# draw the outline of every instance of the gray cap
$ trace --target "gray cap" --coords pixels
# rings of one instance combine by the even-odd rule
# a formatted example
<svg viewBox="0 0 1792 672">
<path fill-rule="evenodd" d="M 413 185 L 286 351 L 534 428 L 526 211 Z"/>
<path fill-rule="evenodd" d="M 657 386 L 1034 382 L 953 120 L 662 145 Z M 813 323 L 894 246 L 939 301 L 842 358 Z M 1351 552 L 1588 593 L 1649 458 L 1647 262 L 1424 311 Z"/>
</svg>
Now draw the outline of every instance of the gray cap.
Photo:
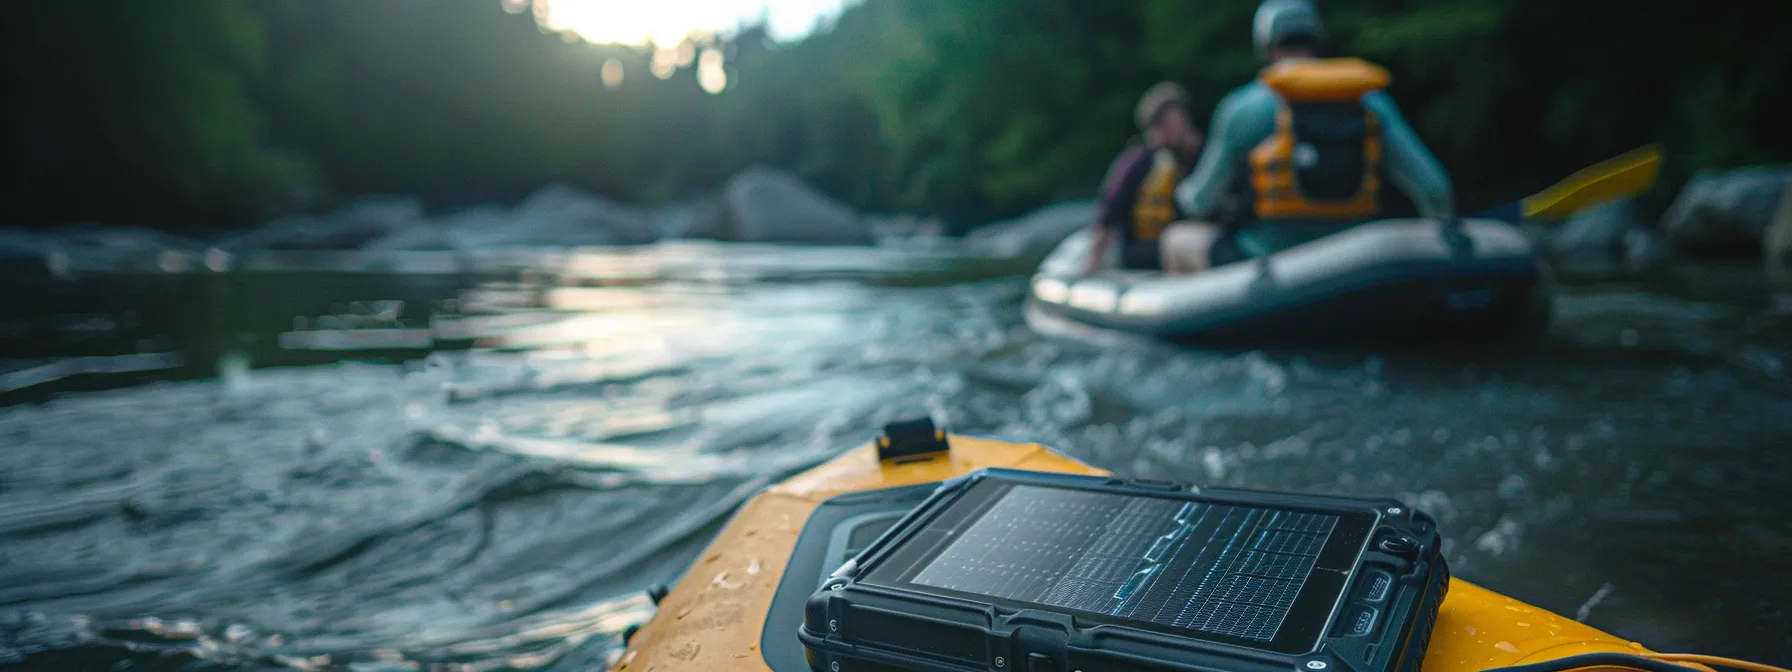
<svg viewBox="0 0 1792 672">
<path fill-rule="evenodd" d="M 1323 35 L 1323 27 L 1316 9 L 1309 0 L 1265 0 L 1256 12 L 1253 24 L 1253 40 L 1259 54 L 1266 57 L 1271 46 L 1293 37 L 1309 37 L 1317 39 Z"/>
</svg>

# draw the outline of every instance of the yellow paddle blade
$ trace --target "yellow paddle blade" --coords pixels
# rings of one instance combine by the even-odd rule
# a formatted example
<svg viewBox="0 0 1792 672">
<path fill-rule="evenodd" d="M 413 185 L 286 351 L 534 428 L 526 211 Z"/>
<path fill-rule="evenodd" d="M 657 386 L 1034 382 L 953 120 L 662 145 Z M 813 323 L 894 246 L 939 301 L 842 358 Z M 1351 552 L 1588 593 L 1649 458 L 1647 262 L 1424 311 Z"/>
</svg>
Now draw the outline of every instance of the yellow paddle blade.
<svg viewBox="0 0 1792 672">
<path fill-rule="evenodd" d="M 1648 189 L 1658 176 L 1664 152 L 1659 144 L 1651 144 L 1581 170 L 1545 190 L 1522 201 L 1522 211 L 1525 216 L 1545 219 L 1563 219 L 1583 208 L 1617 198 L 1634 195 Z"/>
</svg>

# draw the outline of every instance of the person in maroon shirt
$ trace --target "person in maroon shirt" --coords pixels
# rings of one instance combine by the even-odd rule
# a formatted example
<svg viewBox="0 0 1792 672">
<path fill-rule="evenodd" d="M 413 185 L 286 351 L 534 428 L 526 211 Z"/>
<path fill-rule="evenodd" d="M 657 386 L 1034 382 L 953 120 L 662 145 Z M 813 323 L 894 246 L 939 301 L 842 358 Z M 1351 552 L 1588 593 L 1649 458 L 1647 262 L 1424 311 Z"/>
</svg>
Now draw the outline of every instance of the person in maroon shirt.
<svg viewBox="0 0 1792 672">
<path fill-rule="evenodd" d="M 1136 120 L 1142 132 L 1142 142 L 1134 142 L 1111 164 L 1103 185 L 1098 219 L 1084 275 L 1100 272 L 1109 248 L 1118 241 L 1122 267 L 1130 269 L 1159 270 L 1172 274 L 1187 274 L 1201 271 L 1209 264 L 1209 251 L 1222 232 L 1213 225 L 1186 220 L 1175 201 L 1174 191 L 1201 152 L 1204 136 L 1194 123 L 1183 88 L 1166 81 L 1147 90 L 1137 107 Z"/>
</svg>

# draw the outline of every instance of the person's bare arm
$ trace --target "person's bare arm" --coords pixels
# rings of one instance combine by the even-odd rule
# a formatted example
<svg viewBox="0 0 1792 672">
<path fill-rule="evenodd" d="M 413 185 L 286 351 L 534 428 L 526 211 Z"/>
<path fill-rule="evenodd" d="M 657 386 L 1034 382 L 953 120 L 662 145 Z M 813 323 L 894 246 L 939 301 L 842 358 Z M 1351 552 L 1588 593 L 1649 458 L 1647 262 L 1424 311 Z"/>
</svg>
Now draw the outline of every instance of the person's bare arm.
<svg viewBox="0 0 1792 672">
<path fill-rule="evenodd" d="M 1121 154 L 1110 166 L 1103 183 L 1099 212 L 1093 226 L 1090 252 L 1082 270 L 1084 276 L 1099 272 L 1104 265 L 1108 251 L 1124 227 L 1130 226 L 1137 197 L 1137 189 L 1150 165 L 1151 152 L 1135 147 Z"/>
<path fill-rule="evenodd" d="M 1114 229 L 1098 222 L 1093 227 L 1091 243 L 1089 247 L 1089 254 L 1080 274 L 1085 276 L 1097 274 L 1102 270 L 1108 250 L 1112 243 L 1115 233 Z"/>
<path fill-rule="evenodd" d="M 1447 224 L 1454 224 L 1457 220 L 1452 181 L 1448 173 L 1407 122 L 1386 92 L 1376 92 L 1365 97 L 1364 104 L 1377 115 L 1381 125 L 1389 181 L 1412 201 L 1421 216 L 1436 219 Z"/>
<path fill-rule="evenodd" d="M 1240 164 L 1249 149 L 1240 138 L 1251 133 L 1237 119 L 1243 106 L 1240 97 L 1235 94 L 1227 97 L 1217 106 L 1209 127 L 1210 131 L 1194 168 L 1175 190 L 1175 199 L 1183 214 L 1189 218 L 1206 221 L 1217 220 L 1219 207 L 1234 177 L 1235 167 Z"/>
</svg>

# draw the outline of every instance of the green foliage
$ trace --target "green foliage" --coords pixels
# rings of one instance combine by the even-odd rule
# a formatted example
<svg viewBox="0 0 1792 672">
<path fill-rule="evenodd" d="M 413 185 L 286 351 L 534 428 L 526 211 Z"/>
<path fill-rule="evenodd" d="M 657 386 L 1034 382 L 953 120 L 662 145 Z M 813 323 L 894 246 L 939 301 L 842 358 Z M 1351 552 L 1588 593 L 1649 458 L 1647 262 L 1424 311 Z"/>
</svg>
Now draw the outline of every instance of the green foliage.
<svg viewBox="0 0 1792 672">
<path fill-rule="evenodd" d="M 1552 0 L 1335 0 L 1323 3 L 1330 53 L 1362 56 L 1389 66 L 1395 76 L 1391 90 L 1421 134 L 1454 172 L 1466 208 L 1485 206 L 1524 195 L 1580 167 L 1651 141 L 1664 141 L 1670 149 L 1667 189 L 1697 169 L 1792 158 L 1792 37 L 1792 22 L 1778 14 L 1762 14 L 1741 6 L 1668 0 L 1559 2 Z M 1041 0 L 1007 3 L 961 1 L 928 3 L 929 12 L 902 15 L 907 24 L 882 39 L 920 42 L 925 59 L 888 59 L 873 72 L 900 71 L 912 80 L 949 82 L 953 87 L 885 86 L 876 92 L 888 146 L 899 157 L 915 155 L 896 178 L 922 179 L 924 161 L 942 154 L 930 137 L 947 136 L 946 156 L 966 146 L 982 148 L 975 161 L 958 160 L 956 178 L 973 180 L 967 198 L 987 208 L 1009 211 L 1090 186 L 1093 173 L 1117 149 L 1128 126 L 1132 98 L 1157 79 L 1170 79 L 1188 86 L 1198 107 L 1208 108 L 1262 67 L 1248 35 L 1256 0 L 1135 0 L 1116 2 Z M 922 202 L 951 206 L 958 200 L 930 194 Z M 871 1 L 883 12 L 900 0 Z M 959 30 L 966 26 L 1002 26 L 1000 30 Z"/>
<path fill-rule="evenodd" d="M 0 42 L 5 50 L 7 103 L 1 109 L 8 176 L 2 194 L 14 214 L 27 220 L 102 218 L 116 220 L 206 218 L 241 211 L 282 181 L 304 177 L 304 164 L 261 145 L 262 114 L 249 92 L 266 67 L 264 27 L 246 5 L 228 0 L 194 0 L 175 4 L 71 2 L 10 4 Z"/>
<path fill-rule="evenodd" d="M 1129 140 L 1135 96 L 1162 78 L 1184 84 L 1198 109 L 1208 109 L 1261 66 L 1249 40 L 1255 0 L 864 0 L 840 16 L 832 29 L 795 44 L 774 44 L 754 29 L 712 46 L 726 53 L 731 87 L 719 97 L 702 93 L 690 68 L 663 80 L 649 74 L 647 50 L 572 42 L 538 28 L 529 13 L 508 14 L 493 0 L 188 0 L 168 3 L 79 1 L 11 4 L 6 11 L 5 195 L 17 220 L 41 222 L 91 218 L 189 228 L 253 220 L 290 193 L 323 188 L 335 194 L 417 193 L 439 207 L 516 199 L 547 182 L 564 181 L 623 200 L 689 198 L 755 162 L 782 166 L 860 208 L 930 210 L 968 223 L 1010 214 L 1056 199 L 1089 195 L 1112 156 Z M 1655 140 L 1667 144 L 1669 186 L 1697 170 L 1792 157 L 1792 21 L 1739 4 L 1646 0 L 1327 0 L 1328 51 L 1374 59 L 1394 71 L 1392 95 L 1453 172 L 1469 209 L 1524 195 L 1583 165 Z M 625 69 L 621 88 L 605 88 L 599 73 L 610 59 Z"/>
</svg>

